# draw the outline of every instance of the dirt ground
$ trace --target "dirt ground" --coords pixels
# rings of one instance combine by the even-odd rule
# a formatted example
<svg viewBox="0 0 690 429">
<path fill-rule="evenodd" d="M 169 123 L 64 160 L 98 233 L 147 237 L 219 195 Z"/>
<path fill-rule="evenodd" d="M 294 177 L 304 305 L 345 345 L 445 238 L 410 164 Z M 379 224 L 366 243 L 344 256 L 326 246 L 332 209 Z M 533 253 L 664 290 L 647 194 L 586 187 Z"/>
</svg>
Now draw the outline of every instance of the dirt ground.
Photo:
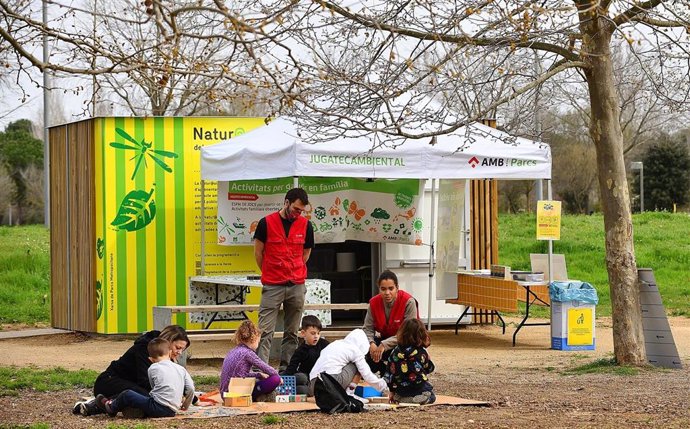
<svg viewBox="0 0 690 429">
<path fill-rule="evenodd" d="M 621 427 L 655 427 L 690 428 L 690 319 L 671 318 L 672 331 L 685 368 L 680 370 L 642 369 L 637 375 L 618 375 L 607 373 L 573 375 L 564 373 L 564 369 L 575 368 L 600 358 L 611 358 L 613 351 L 610 319 L 597 319 L 596 351 L 568 352 L 550 350 L 549 326 L 524 327 L 518 336 L 517 347 L 512 347 L 511 340 L 516 321 L 508 319 L 509 325 L 504 336 L 498 326 L 474 326 L 462 329 L 457 337 L 452 331 L 433 331 L 430 354 L 437 367 L 432 379 L 436 392 L 489 402 L 490 407 L 458 407 L 442 406 L 330 416 L 319 413 L 298 413 L 287 415 L 275 425 L 286 428 L 315 429 L 334 427 L 369 428 L 392 426 L 415 428 L 501 428 L 524 427 L 543 428 L 578 427 L 606 428 Z M 78 334 L 65 334 L 56 336 L 1 340 L 2 365 L 103 369 L 131 345 L 130 338 L 89 337 Z M 51 393 L 24 392 L 20 397 L 0 397 L 0 427 L 44 422 L 52 427 L 69 428 L 103 427 L 112 421 L 103 415 L 86 418 L 71 415 L 71 406 L 79 396 L 91 394 L 87 389 Z M 221 361 L 229 346 L 227 342 L 192 343 L 189 369 L 192 374 L 218 374 Z M 150 427 L 240 428 L 267 426 L 261 416 L 195 420 L 151 420 L 144 423 Z M 135 426 L 145 422 L 119 418 L 117 424 Z"/>
</svg>

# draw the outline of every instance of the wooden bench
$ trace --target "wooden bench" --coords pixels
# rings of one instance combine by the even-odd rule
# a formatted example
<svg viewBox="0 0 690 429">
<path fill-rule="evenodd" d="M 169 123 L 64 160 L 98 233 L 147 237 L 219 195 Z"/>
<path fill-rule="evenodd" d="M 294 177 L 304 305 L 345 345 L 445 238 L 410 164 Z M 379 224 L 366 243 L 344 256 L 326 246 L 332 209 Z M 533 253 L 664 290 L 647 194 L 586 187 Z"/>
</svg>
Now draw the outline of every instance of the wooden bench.
<svg viewBox="0 0 690 429">
<path fill-rule="evenodd" d="M 193 330 L 187 332 L 192 343 L 212 341 L 230 341 L 234 340 L 235 334 L 235 330 Z M 338 339 L 344 338 L 352 329 L 361 328 L 361 326 L 353 327 L 349 330 L 346 330 L 342 327 L 330 330 L 325 327 L 321 332 L 321 336 L 331 341 Z M 273 337 L 275 339 L 282 339 L 284 333 L 276 330 Z"/>
<path fill-rule="evenodd" d="M 178 313 L 201 312 L 247 312 L 258 311 L 260 306 L 257 304 L 252 305 L 248 304 L 223 304 L 219 305 L 195 305 L 173 306 L 153 306 L 153 327 L 157 330 L 161 330 L 172 323 L 173 314 Z M 304 304 L 303 310 L 364 310 L 368 309 L 368 303 L 336 304 L 328 303 L 330 304 Z"/>
</svg>

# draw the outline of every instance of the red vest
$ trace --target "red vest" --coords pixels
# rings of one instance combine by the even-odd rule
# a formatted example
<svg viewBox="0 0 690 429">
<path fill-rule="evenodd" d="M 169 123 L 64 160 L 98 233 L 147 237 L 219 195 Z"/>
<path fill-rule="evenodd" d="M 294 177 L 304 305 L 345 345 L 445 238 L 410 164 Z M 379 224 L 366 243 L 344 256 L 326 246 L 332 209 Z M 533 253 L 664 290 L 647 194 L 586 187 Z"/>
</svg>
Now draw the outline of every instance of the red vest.
<svg viewBox="0 0 690 429">
<path fill-rule="evenodd" d="M 411 294 L 399 289 L 388 320 L 388 322 L 385 317 L 384 302 L 380 294 L 373 297 L 369 302 L 374 323 L 375 330 L 381 334 L 382 340 L 396 335 L 397 332 L 404 320 L 405 310 L 408 300 L 414 299 Z M 417 318 L 419 318 L 418 308 L 417 310 Z"/>
<path fill-rule="evenodd" d="M 266 216 L 267 230 L 267 236 L 263 256 L 261 280 L 263 284 L 272 285 L 279 285 L 291 282 L 295 284 L 304 284 L 307 272 L 306 266 L 303 260 L 303 254 L 308 220 L 300 215 L 292 224 L 287 238 L 285 232 L 279 212 Z"/>
</svg>

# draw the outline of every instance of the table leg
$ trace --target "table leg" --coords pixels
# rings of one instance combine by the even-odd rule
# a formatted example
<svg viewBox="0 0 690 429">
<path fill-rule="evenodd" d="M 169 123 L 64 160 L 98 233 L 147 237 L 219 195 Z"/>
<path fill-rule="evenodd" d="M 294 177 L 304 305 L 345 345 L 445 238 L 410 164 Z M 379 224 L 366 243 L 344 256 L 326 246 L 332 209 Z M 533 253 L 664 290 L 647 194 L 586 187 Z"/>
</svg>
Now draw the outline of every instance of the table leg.
<svg viewBox="0 0 690 429">
<path fill-rule="evenodd" d="M 494 310 L 495 314 L 501 322 L 502 326 L 502 333 L 504 336 L 506 329 L 506 324 L 504 320 L 500 314 L 497 310 Z"/>
<path fill-rule="evenodd" d="M 241 305 L 245 303 L 244 300 L 246 293 L 249 293 L 249 286 L 235 286 L 236 291 L 228 300 L 221 301 L 219 295 L 219 287 L 220 285 L 216 283 L 215 286 L 215 305 L 221 305 L 229 303 L 236 303 Z M 218 312 L 214 312 L 209 321 L 208 321 L 203 329 L 209 329 L 212 323 L 216 322 L 229 321 L 234 321 L 238 319 L 222 319 L 218 318 Z M 245 311 L 241 311 L 243 318 L 239 320 L 250 319 Z"/>
<path fill-rule="evenodd" d="M 537 300 L 544 302 L 544 301 L 538 298 L 538 296 L 531 291 L 529 286 L 523 286 L 526 291 L 525 307 L 526 309 L 524 317 L 514 332 L 513 337 L 513 348 L 516 344 L 516 337 L 518 333 L 523 326 L 543 326 L 550 325 L 550 322 L 530 323 L 526 323 L 526 321 L 529 317 L 529 314 L 531 303 Z M 534 295 L 535 299 L 532 301 L 530 301 L 530 295 Z"/>
<path fill-rule="evenodd" d="M 455 335 L 459 334 L 458 333 L 459 324 L 462 318 L 468 314 L 473 315 L 479 314 L 474 312 L 469 312 L 470 306 L 465 306 L 465 310 L 463 312 L 457 320 L 455 326 Z M 502 325 L 502 333 L 505 334 L 506 326 L 506 324 L 504 320 L 500 314 L 497 310 L 490 310 L 492 315 L 496 315 L 500 321 Z"/>
<path fill-rule="evenodd" d="M 459 334 L 458 333 L 459 324 L 461 320 L 468 312 L 470 308 L 470 306 L 465 306 L 465 308 L 463 312 L 457 320 L 455 326 L 455 335 Z"/>
</svg>

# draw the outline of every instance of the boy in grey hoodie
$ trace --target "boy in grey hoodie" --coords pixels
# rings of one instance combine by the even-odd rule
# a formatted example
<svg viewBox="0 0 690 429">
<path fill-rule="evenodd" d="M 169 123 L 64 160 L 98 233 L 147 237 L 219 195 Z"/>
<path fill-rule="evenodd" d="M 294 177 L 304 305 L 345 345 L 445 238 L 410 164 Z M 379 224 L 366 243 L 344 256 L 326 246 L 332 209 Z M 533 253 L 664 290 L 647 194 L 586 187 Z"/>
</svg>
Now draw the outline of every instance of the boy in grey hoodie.
<svg viewBox="0 0 690 429">
<path fill-rule="evenodd" d="M 186 410 L 190 405 L 194 395 L 195 388 L 192 380 L 185 368 L 173 362 L 170 358 L 170 342 L 161 338 L 155 338 L 149 342 L 147 348 L 152 365 L 148 369 L 148 376 L 152 389 L 148 396 L 132 390 L 125 390 L 114 399 L 109 400 L 103 395 L 97 395 L 96 404 L 110 415 L 115 416 L 121 410 L 125 408 L 134 408 L 141 409 L 146 417 L 172 417 L 180 410 Z"/>
<path fill-rule="evenodd" d="M 355 329 L 342 340 L 335 341 L 322 350 L 320 355 L 309 375 L 310 380 L 309 387 L 310 395 L 313 395 L 314 387 L 317 377 L 322 371 L 331 375 L 340 383 L 343 388 L 347 388 L 358 373 L 366 382 L 378 390 L 387 394 L 388 389 L 385 381 L 372 373 L 366 361 L 365 357 L 369 350 L 369 342 L 365 333 L 362 329 Z"/>
</svg>

